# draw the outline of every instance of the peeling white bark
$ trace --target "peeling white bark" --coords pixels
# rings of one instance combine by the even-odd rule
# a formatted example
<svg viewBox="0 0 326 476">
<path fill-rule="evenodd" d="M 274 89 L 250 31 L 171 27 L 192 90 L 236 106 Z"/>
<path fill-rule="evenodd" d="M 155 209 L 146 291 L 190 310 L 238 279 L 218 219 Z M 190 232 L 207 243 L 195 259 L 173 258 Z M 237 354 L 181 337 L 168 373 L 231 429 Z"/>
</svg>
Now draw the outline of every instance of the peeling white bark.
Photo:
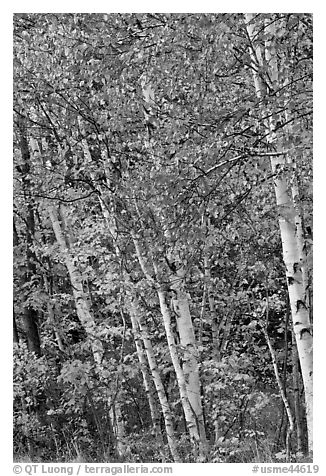
<svg viewBox="0 0 326 476">
<path fill-rule="evenodd" d="M 150 337 L 150 335 L 146 325 L 142 321 L 141 315 L 135 299 L 130 299 L 130 312 L 132 321 L 132 325 L 135 333 L 135 338 L 136 346 L 138 341 L 137 336 L 139 331 L 145 350 L 147 359 L 155 386 L 163 414 L 168 444 L 175 463 L 182 462 L 177 447 L 177 443 L 173 428 L 173 416 L 171 408 L 168 402 L 164 387 L 156 360 Z M 139 355 L 141 355 L 143 351 L 139 350 Z M 139 359 L 144 364 L 143 359 Z M 140 348 L 140 343 L 137 344 Z"/>
<path fill-rule="evenodd" d="M 277 155 L 270 158 L 272 171 L 275 175 L 274 186 L 276 201 L 279 211 L 279 223 L 287 281 L 293 324 L 305 391 L 306 413 L 308 432 L 308 441 L 309 451 L 312 452 L 313 440 L 313 377 L 312 332 L 306 300 L 305 277 L 304 265 L 302 258 L 302 235 L 303 231 L 301 226 L 302 220 L 299 215 L 298 208 L 292 199 L 298 196 L 297 190 L 292 189 L 292 193 L 286 179 L 281 172 L 284 168 L 287 162 L 285 155 Z M 265 65 L 263 61 L 262 50 L 255 37 L 256 33 L 253 22 L 254 14 L 245 14 L 247 32 L 251 43 L 250 52 L 253 65 L 253 74 L 257 97 L 260 99 L 267 95 L 266 88 L 260 76 L 265 68 L 268 68 L 268 76 L 271 82 L 271 86 L 277 89 L 279 85 L 277 58 L 273 41 L 275 37 L 275 22 L 265 23 L 265 34 L 267 34 L 265 42 Z M 274 144 L 278 151 L 282 150 L 282 141 L 277 138 L 274 132 L 276 119 L 274 114 L 266 125 L 266 129 L 270 142 Z"/>
<path fill-rule="evenodd" d="M 64 231 L 65 225 L 60 222 L 59 213 L 57 207 L 53 205 L 49 207 L 49 214 L 56 239 L 60 247 L 60 250 L 70 278 L 77 314 L 90 339 L 92 351 L 97 364 L 101 364 L 103 353 L 103 346 L 99 339 L 96 338 L 95 333 L 95 323 L 93 315 L 90 311 L 87 297 L 83 289 L 82 276 L 75 264 L 69 248 L 69 241 L 65 235 Z M 64 220 L 65 215 L 63 209 L 61 209 L 60 214 L 62 220 Z"/>
</svg>

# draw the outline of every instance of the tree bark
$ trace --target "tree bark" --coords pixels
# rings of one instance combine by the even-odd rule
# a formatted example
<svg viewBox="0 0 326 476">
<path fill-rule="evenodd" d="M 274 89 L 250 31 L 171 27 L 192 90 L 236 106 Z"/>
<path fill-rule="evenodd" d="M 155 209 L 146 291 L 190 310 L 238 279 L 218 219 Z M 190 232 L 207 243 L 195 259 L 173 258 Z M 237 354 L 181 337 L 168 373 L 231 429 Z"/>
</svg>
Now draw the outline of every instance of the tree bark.
<svg viewBox="0 0 326 476">
<path fill-rule="evenodd" d="M 27 347 L 30 352 L 34 352 L 37 356 L 41 356 L 40 341 L 37 322 L 38 316 L 36 311 L 32 307 L 28 307 L 24 309 L 23 319 L 27 342 Z"/>
<path fill-rule="evenodd" d="M 143 329 L 141 330 L 138 310 L 133 298 L 131 298 L 129 308 L 134 337 L 138 359 L 140 363 L 143 379 L 144 386 L 148 399 L 154 431 L 157 439 L 163 441 L 160 428 L 160 417 L 158 413 L 154 395 L 152 391 L 152 383 L 148 375 L 146 357 L 144 353 L 139 335 L 139 330 L 141 333 L 152 375 L 163 413 L 168 442 L 170 450 L 175 462 L 180 462 L 180 458 L 177 451 L 177 447 L 175 437 L 173 431 L 173 422 L 171 410 L 167 401 L 164 389 L 156 363 L 154 353 L 149 338 L 144 337 Z M 114 212 L 112 202 L 108 208 L 108 205 L 104 200 L 104 195 L 102 187 L 98 186 L 100 207 L 112 239 L 114 248 L 117 256 L 121 261 L 122 258 L 120 250 L 117 244 L 118 233 L 115 221 Z M 106 153 L 102 150 L 102 157 L 106 165 L 105 170 L 106 181 L 110 190 L 114 186 L 111 182 L 110 172 L 108 169 L 108 158 Z M 91 157 L 88 145 L 87 140 L 83 139 L 82 144 L 85 158 L 87 162 L 91 162 Z M 130 277 L 124 270 L 123 274 L 125 281 L 126 287 L 130 286 Z M 117 439 L 118 451 L 122 449 L 122 440 L 123 436 L 121 433 Z M 83 132 L 84 130 L 81 119 L 79 124 Z"/>
<path fill-rule="evenodd" d="M 87 297 L 83 289 L 82 277 L 74 262 L 70 249 L 70 242 L 64 231 L 66 228 L 64 207 L 61 207 L 60 211 L 53 205 L 49 207 L 49 213 L 54 233 L 58 243 L 70 278 L 77 314 L 80 321 L 85 329 L 90 341 L 94 359 L 97 364 L 101 364 L 103 356 L 103 346 L 99 339 L 96 338 L 95 333 L 95 321 L 93 316 L 90 311 Z"/>
<path fill-rule="evenodd" d="M 17 344 L 19 344 L 19 337 L 17 325 L 15 315 L 13 312 L 13 342 Z"/>
<path fill-rule="evenodd" d="M 37 274 L 35 253 L 32 250 L 35 231 L 34 210 L 34 205 L 30 198 L 32 185 L 29 175 L 30 170 L 31 158 L 25 125 L 23 119 L 19 119 L 20 143 L 20 147 L 22 159 L 22 163 L 20 168 L 25 199 L 26 211 L 26 254 L 27 270 L 24 278 L 26 282 L 30 282 L 31 288 L 35 287 L 32 280 Z M 23 319 L 24 329 L 26 334 L 27 346 L 29 350 L 39 356 L 41 355 L 41 345 L 38 324 L 38 311 L 32 307 L 28 302 L 24 307 L 23 314 Z"/>
<path fill-rule="evenodd" d="M 157 407 L 156 402 L 153 386 L 148 370 L 147 356 L 143 347 L 143 343 L 144 337 L 140 333 L 139 322 L 140 318 L 139 316 L 137 320 L 137 311 L 135 311 L 135 305 L 130 303 L 129 307 L 129 311 L 133 332 L 134 339 L 138 358 L 143 378 L 144 387 L 146 392 L 149 404 L 154 432 L 156 439 L 163 443 L 162 435 L 160 428 L 160 414 Z"/>
<path fill-rule="evenodd" d="M 305 392 L 306 411 L 308 432 L 308 444 L 309 452 L 312 453 L 313 445 L 313 378 L 312 335 L 308 309 L 306 302 L 306 292 L 304 282 L 304 269 L 305 265 L 302 261 L 302 250 L 303 231 L 301 226 L 302 220 L 298 220 L 298 208 L 293 201 L 293 194 L 298 195 L 292 189 L 292 195 L 286 179 L 279 171 L 284 170 L 287 163 L 285 155 L 281 153 L 282 142 L 276 137 L 275 128 L 277 118 L 272 110 L 269 123 L 266 123 L 266 130 L 270 142 L 281 155 L 271 156 L 271 166 L 274 177 L 274 188 L 279 214 L 279 223 L 282 245 L 292 317 L 294 331 L 301 368 Z M 265 85 L 261 78 L 267 66 L 270 85 L 275 90 L 280 88 L 276 53 L 273 42 L 275 37 L 275 23 L 271 22 L 265 25 L 265 56 L 266 64 L 264 64 L 261 48 L 257 40 L 256 33 L 253 23 L 254 14 L 245 14 L 247 32 L 250 42 L 250 52 L 252 60 L 253 74 L 257 97 L 261 99 L 268 97 Z"/>
<path fill-rule="evenodd" d="M 188 391 L 192 387 L 187 383 L 185 374 L 180 364 L 177 347 L 171 326 L 171 313 L 166 301 L 166 292 L 160 287 L 157 292 L 158 292 L 159 301 L 165 329 L 170 355 L 176 374 L 180 396 L 188 430 L 191 437 L 194 441 L 199 443 L 201 439 L 199 431 L 199 426 L 197 420 L 197 416 L 190 402 Z M 185 336 L 183 338 L 185 342 Z"/>
<path fill-rule="evenodd" d="M 176 317 L 177 327 L 180 339 L 180 343 L 182 354 L 183 366 L 183 370 L 189 402 L 192 410 L 195 414 L 201 443 L 206 446 L 206 434 L 201 399 L 200 381 L 198 363 L 198 353 L 192 321 L 190 312 L 189 299 L 183 285 L 184 274 L 182 270 L 178 270 L 171 280 L 171 287 L 176 293 L 176 299 L 173 300 L 173 305 Z"/>
<path fill-rule="evenodd" d="M 189 396 L 187 390 L 187 384 L 184 372 L 180 362 L 176 343 L 171 324 L 172 319 L 171 315 L 171 311 L 167 303 L 167 299 L 165 287 L 164 285 L 158 285 L 147 268 L 144 258 L 141 251 L 138 238 L 134 235 L 133 239 L 137 257 L 141 268 L 149 284 L 157 290 L 162 317 L 169 350 L 173 366 L 175 371 L 182 405 L 186 421 L 186 423 L 191 439 L 195 442 L 201 443 L 201 440 L 195 412 L 190 403 Z"/>
<path fill-rule="evenodd" d="M 300 380 L 298 360 L 298 355 L 294 333 L 292 332 L 293 339 L 292 340 L 292 377 L 294 410 L 295 418 L 296 436 L 297 448 L 297 452 L 303 452 L 303 436 L 304 432 L 303 430 L 301 410 L 300 395 Z"/>
<path fill-rule="evenodd" d="M 96 325 L 94 317 L 90 310 L 87 296 L 83 288 L 83 282 L 81 274 L 75 264 L 70 249 L 70 239 L 67 233 L 67 227 L 64 208 L 62 206 L 59 210 L 54 205 L 49 208 L 49 213 L 52 224 L 53 230 L 60 248 L 70 279 L 77 313 L 78 317 L 84 328 L 90 341 L 90 344 L 94 360 L 99 369 L 101 369 L 104 356 L 103 346 L 101 341 L 96 336 Z M 116 445 L 114 450 L 119 458 L 120 454 L 119 448 L 122 449 L 122 424 L 119 419 L 119 424 L 117 428 L 119 432 L 116 439 L 112 439 L 112 444 L 115 440 Z M 111 421 L 109 421 L 109 429 L 112 429 Z M 107 419 L 111 420 L 109 414 Z"/>
<path fill-rule="evenodd" d="M 178 331 L 182 348 L 184 362 L 183 367 L 181 367 L 174 337 L 171 328 L 171 314 L 166 301 L 166 293 L 163 288 L 159 283 L 155 283 L 159 299 L 161 312 L 162 314 L 171 358 L 176 374 L 182 404 L 187 424 L 188 429 L 192 439 L 199 442 L 200 450 L 203 454 L 207 445 L 201 400 L 200 383 L 198 365 L 198 355 L 190 312 L 188 298 L 183 285 L 184 276 L 182 270 L 179 270 L 179 274 L 175 279 L 171 276 L 172 279 L 171 284 L 177 295 L 175 302 L 178 317 L 177 322 Z M 156 116 L 157 106 L 154 98 L 155 94 L 149 79 L 144 72 L 140 79 L 141 86 L 145 108 L 143 109 L 147 131 L 148 139 L 145 144 L 145 146 L 153 157 L 153 143 L 151 129 L 157 127 L 155 114 Z M 142 269 L 150 284 L 153 284 L 149 274 L 146 269 L 143 258 L 140 251 L 138 240 L 134 238 L 135 249 Z M 163 224 L 164 235 L 169 243 L 170 237 L 170 230 Z M 171 252 L 171 263 L 174 263 L 174 256 Z"/>
<path fill-rule="evenodd" d="M 266 328 L 263 324 L 262 328 L 265 339 L 269 349 L 272 361 L 275 376 L 279 391 L 281 397 L 285 408 L 288 420 L 289 426 L 287 430 L 286 442 L 287 462 L 290 462 L 290 437 L 293 432 L 294 428 L 294 420 L 292 412 L 289 401 L 286 394 L 278 369 L 276 357 L 275 353 L 273 348 L 267 331 L 267 326 Z M 267 311 L 268 314 L 268 308 Z M 268 323 L 268 317 L 267 320 Z"/>
<path fill-rule="evenodd" d="M 119 459 L 122 459 L 126 457 L 127 449 L 124 443 L 125 436 L 126 436 L 123 416 L 122 414 L 121 405 L 119 401 L 114 401 L 116 402 L 112 402 L 110 410 L 110 416 L 115 437 L 115 444 L 116 454 Z"/>
<path fill-rule="evenodd" d="M 53 300 L 49 294 L 48 299 L 47 305 L 48 317 L 48 321 L 52 328 L 59 348 L 61 352 L 65 352 L 65 350 L 62 337 L 57 325 L 55 315 L 55 304 Z"/>
<path fill-rule="evenodd" d="M 168 443 L 171 454 L 175 463 L 179 463 L 182 462 L 177 447 L 177 442 L 174 434 L 173 425 L 173 416 L 171 408 L 168 401 L 157 363 L 147 327 L 143 322 L 138 307 L 137 302 L 134 298 L 130 303 L 130 312 L 136 336 L 140 331 L 140 335 L 143 342 L 148 362 L 162 410 Z"/>
</svg>

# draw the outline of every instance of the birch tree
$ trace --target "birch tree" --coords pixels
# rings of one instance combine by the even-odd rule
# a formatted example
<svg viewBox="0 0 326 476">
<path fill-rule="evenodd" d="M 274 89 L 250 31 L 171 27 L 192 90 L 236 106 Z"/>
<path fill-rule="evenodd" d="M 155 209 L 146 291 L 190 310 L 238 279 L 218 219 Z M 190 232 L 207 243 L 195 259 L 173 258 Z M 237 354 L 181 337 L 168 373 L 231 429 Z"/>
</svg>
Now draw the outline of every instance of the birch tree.
<svg viewBox="0 0 326 476">
<path fill-rule="evenodd" d="M 266 132 L 271 148 L 278 154 L 271 157 L 271 168 L 274 175 L 274 186 L 276 201 L 279 212 L 279 223 L 283 252 L 294 330 L 305 390 L 306 411 L 309 440 L 309 448 L 312 452 L 313 431 L 312 427 L 313 423 L 312 407 L 313 403 L 313 389 L 312 333 L 304 278 L 306 265 L 303 260 L 302 252 L 304 239 L 301 218 L 298 214 L 298 208 L 293 201 L 293 197 L 298 201 L 298 194 L 293 185 L 291 195 L 291 186 L 284 175 L 288 152 L 283 152 L 284 146 L 283 139 L 276 133 L 280 120 L 282 124 L 282 115 L 269 107 L 268 97 L 272 94 L 277 94 L 284 86 L 285 77 L 280 78 L 275 43 L 277 36 L 284 34 L 284 24 L 277 24 L 277 32 L 274 18 L 266 18 L 265 23 L 265 45 L 264 50 L 261 46 L 254 14 L 245 14 L 246 26 L 250 43 L 249 48 L 251 59 L 251 64 L 257 97 L 262 105 L 267 101 L 267 108 L 262 111 L 262 115 L 268 114 L 265 122 Z M 292 172 L 292 184 L 295 179 Z"/>
<path fill-rule="evenodd" d="M 296 433 L 298 450 L 306 451 L 306 438 L 300 421 L 300 370 L 284 317 L 289 293 L 302 374 L 310 387 L 310 327 L 312 320 L 309 228 L 311 206 L 310 121 L 311 21 L 307 14 L 244 16 L 240 14 L 143 14 L 20 14 L 15 16 L 14 102 L 16 114 L 23 119 L 31 156 L 22 161 L 19 123 L 15 120 L 15 212 L 14 229 L 15 263 L 14 370 L 15 451 L 31 453 L 26 434 L 46 461 L 72 460 L 83 453 L 92 461 L 199 462 L 249 462 L 258 458 L 273 461 L 281 457 L 284 445 L 299 461 L 294 433 L 284 439 L 284 409 Z M 25 345 L 23 308 L 36 310 L 43 355 L 32 357 Z M 267 298 L 269 306 L 269 326 L 265 337 L 254 321 Z M 25 228 L 27 203 L 32 207 L 34 224 Z M 35 396 L 41 389 L 44 395 L 41 412 Z M 24 173 L 18 167 L 30 165 Z M 30 267 L 25 251 L 29 247 Z"/>
</svg>

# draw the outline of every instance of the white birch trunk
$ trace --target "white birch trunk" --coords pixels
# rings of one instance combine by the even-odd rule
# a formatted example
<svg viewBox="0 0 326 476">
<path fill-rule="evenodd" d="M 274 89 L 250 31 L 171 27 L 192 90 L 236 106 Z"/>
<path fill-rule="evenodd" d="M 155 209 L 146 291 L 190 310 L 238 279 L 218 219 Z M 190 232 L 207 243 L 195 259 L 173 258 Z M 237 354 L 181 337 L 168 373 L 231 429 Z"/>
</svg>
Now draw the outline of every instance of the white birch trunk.
<svg viewBox="0 0 326 476">
<path fill-rule="evenodd" d="M 185 283 L 186 271 L 182 262 L 178 254 L 171 248 L 167 258 L 171 270 L 170 279 L 170 285 L 176 296 L 172 301 L 177 324 L 177 328 L 179 336 L 183 363 L 182 370 L 184 376 L 189 403 L 195 416 L 201 445 L 204 452 L 207 444 L 201 397 L 201 390 L 199 372 L 199 358 L 196 340 L 190 310 L 190 297 L 185 288 Z M 171 235 L 170 229 L 163 223 L 164 233 L 166 240 L 169 244 L 173 241 Z M 164 223 L 168 223 L 167 219 Z"/>
<path fill-rule="evenodd" d="M 305 294 L 305 298 L 304 301 L 309 313 L 309 323 L 310 321 L 310 309 L 309 280 L 307 265 L 306 239 L 305 235 L 302 208 L 300 201 L 300 195 L 298 177 L 298 173 L 295 158 L 290 152 L 287 157 L 287 164 L 292 168 L 291 183 L 291 187 L 292 199 L 295 212 L 295 216 L 294 218 L 296 230 L 296 235 L 299 257 L 299 261 L 302 273 L 302 281 Z M 286 128 L 287 136 L 288 141 L 288 137 L 291 133 L 292 126 L 288 124 Z M 288 115 L 285 111 L 285 120 L 288 121 Z"/>
<path fill-rule="evenodd" d="M 147 396 L 149 404 L 151 416 L 155 437 L 163 444 L 162 434 L 160 428 L 160 414 L 157 408 L 155 397 L 153 390 L 153 382 L 151 381 L 147 366 L 148 362 L 142 343 L 142 339 L 135 312 L 132 306 L 130 305 L 129 309 L 135 344 L 137 353 L 138 361 L 139 361 L 143 379 L 144 386 Z"/>
<path fill-rule="evenodd" d="M 150 368 L 161 406 L 164 418 L 168 442 L 170 450 L 175 462 L 181 462 L 180 457 L 177 450 L 177 446 L 173 430 L 173 420 L 171 411 L 166 397 L 165 392 L 158 369 L 150 340 L 143 337 L 144 344 Z M 144 385 L 145 390 L 147 394 L 150 408 L 154 431 L 157 438 L 162 438 L 160 431 L 159 422 L 154 396 L 152 394 L 151 387 L 146 370 L 146 363 L 141 344 L 137 336 L 138 332 L 137 312 L 131 305 L 130 313 L 132 325 L 134 332 L 136 349 L 142 372 Z M 101 209 L 113 241 L 117 256 L 121 259 L 121 253 L 116 241 L 118 236 L 114 215 L 111 209 L 111 213 L 103 199 L 103 192 L 101 187 L 99 187 L 99 198 Z M 90 162 L 91 158 L 87 141 L 85 138 L 82 142 L 85 159 Z M 121 451 L 121 437 L 117 437 L 117 449 Z M 124 273 L 124 277 L 127 284 L 130 284 L 129 276 Z M 105 163 L 109 160 L 104 152 L 103 157 Z M 81 121 L 79 121 L 80 127 L 84 130 Z"/>
<path fill-rule="evenodd" d="M 121 408 L 121 405 L 119 401 L 111 402 L 111 405 L 109 413 L 112 424 L 112 430 L 114 434 L 115 440 L 115 449 L 117 457 L 121 460 L 128 456 L 128 447 L 125 445 L 124 440 L 126 435 L 125 430 L 124 421 Z"/>
<path fill-rule="evenodd" d="M 172 361 L 176 374 L 182 404 L 187 424 L 191 438 L 200 443 L 200 452 L 206 447 L 206 439 L 201 400 L 197 350 L 187 295 L 181 287 L 176 284 L 176 288 L 179 312 L 178 329 L 180 340 L 184 353 L 184 365 L 182 369 L 176 349 L 175 340 L 171 328 L 171 314 L 166 301 L 166 294 L 162 287 L 159 286 L 155 283 L 157 290 L 169 348 Z M 154 97 L 154 91 L 144 72 L 140 80 L 144 100 L 147 110 L 144 109 L 145 120 L 147 125 L 148 137 L 148 141 L 145 145 L 155 158 L 152 149 L 152 143 L 150 131 L 150 125 L 156 125 L 155 116 L 155 111 L 156 105 Z M 143 258 L 140 252 L 138 241 L 134 239 L 135 246 L 139 262 L 149 283 L 153 284 L 153 281 L 146 269 Z M 169 238 L 169 230 L 165 230 L 165 235 Z"/>
<path fill-rule="evenodd" d="M 83 287 L 83 283 L 81 274 L 75 264 L 71 251 L 71 242 L 64 208 L 61 204 L 59 207 L 51 205 L 48 210 L 53 230 L 68 272 L 72 288 L 77 314 L 91 342 L 91 347 L 95 362 L 99 365 L 101 363 L 103 355 L 103 347 L 101 341 L 94 336 L 95 332 L 95 323 L 93 315 L 90 311 L 87 296 L 84 292 Z M 34 158 L 42 162 L 41 152 L 38 143 L 35 139 L 30 138 L 30 146 L 31 152 Z M 64 162 L 65 151 L 59 146 L 59 153 L 60 159 Z M 47 144 L 44 139 L 42 146 L 46 150 Z M 49 171 L 53 167 L 50 161 L 48 164 Z"/>
<path fill-rule="evenodd" d="M 193 440 L 199 442 L 201 440 L 199 431 L 199 427 L 196 413 L 191 404 L 188 392 L 189 386 L 186 380 L 185 374 L 180 364 L 177 347 L 171 326 L 171 313 L 166 301 L 166 292 L 160 287 L 158 291 L 159 302 L 164 324 L 168 345 L 171 358 L 176 374 L 181 401 L 185 416 L 187 427 L 190 435 Z"/>
<path fill-rule="evenodd" d="M 48 297 L 47 307 L 48 315 L 48 321 L 51 326 L 53 329 L 56 339 L 59 348 L 61 352 L 65 353 L 65 350 L 63 342 L 61 335 L 61 333 L 58 329 L 56 322 L 54 310 L 54 303 L 49 294 Z"/>
<path fill-rule="evenodd" d="M 177 448 L 177 444 L 173 428 L 173 416 L 171 408 L 168 401 L 157 363 L 147 327 L 142 321 L 136 301 L 131 299 L 130 306 L 130 312 L 133 326 L 136 336 L 139 331 L 143 342 L 148 362 L 163 414 L 167 438 L 169 447 L 175 463 L 182 462 Z M 136 344 L 138 339 L 135 338 Z"/>
<path fill-rule="evenodd" d="M 200 380 L 199 376 L 198 359 L 198 353 L 192 321 L 190 312 L 189 299 L 188 295 L 185 290 L 182 282 L 184 278 L 183 273 L 180 269 L 171 281 L 171 287 L 175 290 L 177 297 L 173 302 L 176 317 L 177 325 L 183 356 L 183 371 L 185 379 L 188 398 L 192 409 L 196 417 L 201 443 L 206 445 L 206 437 L 201 398 Z"/>
<path fill-rule="evenodd" d="M 296 344 L 296 340 L 293 331 L 292 332 L 292 372 L 293 398 L 295 419 L 296 433 L 297 448 L 297 452 L 302 452 L 303 446 L 303 433 L 301 413 L 300 396 L 299 374 L 298 355 Z"/>
<path fill-rule="evenodd" d="M 308 432 L 308 442 L 309 451 L 312 452 L 313 438 L 313 370 L 312 347 L 312 336 L 308 310 L 305 297 L 306 293 L 304 279 L 304 264 L 302 260 L 302 229 L 299 224 L 303 221 L 298 219 L 298 210 L 294 203 L 286 180 L 282 175 L 281 171 L 287 163 L 285 156 L 281 154 L 277 156 L 271 156 L 271 168 L 275 175 L 274 186 L 276 201 L 279 211 L 279 224 L 282 243 L 283 257 L 286 269 L 287 283 L 291 309 L 294 331 L 302 373 L 305 392 L 306 413 Z M 273 42 L 275 35 L 275 25 L 272 21 L 265 28 L 268 37 L 265 43 L 265 53 L 266 65 L 263 64 L 260 46 L 255 40 L 255 31 L 253 23 L 254 14 L 245 14 L 248 36 L 251 42 L 250 52 L 253 64 L 263 75 L 264 67 L 268 67 L 271 84 L 276 90 L 279 85 L 277 58 Z M 282 145 L 273 132 L 276 120 L 274 115 L 266 126 L 270 141 L 274 143 L 279 151 Z M 253 71 L 255 85 L 257 97 L 260 99 L 267 95 L 265 87 L 257 71 Z"/>
<path fill-rule="evenodd" d="M 171 325 L 171 311 L 167 303 L 167 298 L 164 286 L 159 285 L 152 276 L 148 270 L 147 265 L 141 251 L 138 238 L 134 235 L 133 239 L 138 260 L 142 270 L 149 284 L 156 288 L 159 300 L 160 308 L 163 319 L 166 337 L 172 362 L 176 375 L 182 407 L 184 412 L 186 423 L 191 439 L 199 445 L 200 455 L 204 456 L 207 446 L 200 394 L 200 387 L 198 367 L 198 359 L 189 307 L 188 298 L 180 286 L 180 284 L 173 283 L 178 297 L 178 305 L 180 305 L 180 310 L 181 324 L 177 323 L 178 330 L 180 337 L 180 341 L 183 348 L 183 368 L 180 362 L 178 349 Z M 156 275 L 158 275 L 157 264 L 152 262 Z"/>
<path fill-rule="evenodd" d="M 61 352 L 65 353 L 65 350 L 62 338 L 61 333 L 58 328 L 55 317 L 55 301 L 52 296 L 50 287 L 48 279 L 45 273 L 44 273 L 43 277 L 45 289 L 48 296 L 47 306 L 48 316 L 48 321 L 52 328 L 54 332 L 57 342 L 59 348 Z"/>
<path fill-rule="evenodd" d="M 121 405 L 117 394 L 114 402 L 111 402 L 111 415 L 113 419 L 116 441 L 116 451 L 120 459 L 124 454 L 125 456 L 126 448 L 124 443 L 125 433 L 124 422 L 121 409 Z M 97 188 L 99 193 L 98 195 L 101 209 L 109 231 L 112 237 L 118 257 L 120 257 L 120 251 L 116 245 L 117 233 L 116 227 L 113 215 L 109 210 L 104 200 L 102 187 L 99 184 Z M 85 159 L 88 164 L 91 164 L 92 158 L 86 137 L 82 141 L 82 146 Z M 80 116 L 78 119 L 79 126 L 84 136 L 85 134 L 85 130 Z M 96 183 L 96 179 L 92 170 L 90 173 L 91 177 L 94 182 L 94 186 Z"/>
<path fill-rule="evenodd" d="M 63 206 L 58 207 L 51 205 L 48 210 L 53 230 L 68 272 L 72 288 L 73 295 L 77 313 L 79 319 L 84 328 L 89 339 L 94 360 L 99 370 L 102 368 L 103 353 L 103 347 L 102 343 L 96 336 L 96 326 L 94 317 L 90 310 L 87 294 L 84 292 L 82 276 L 78 268 L 75 264 L 71 251 L 71 239 Z M 41 153 L 37 141 L 31 138 L 30 143 L 30 147 L 35 158 L 41 161 Z M 58 144 L 58 152 L 61 162 L 65 164 L 65 151 Z M 86 154 L 86 159 L 90 161 L 90 154 L 88 148 L 85 151 L 85 146 L 87 146 L 87 142 L 83 142 L 84 151 Z M 50 171 L 52 168 L 52 163 L 49 159 L 45 165 Z M 48 146 L 44 138 L 42 146 L 45 151 Z M 110 433 L 112 426 L 109 418 Z"/>
<path fill-rule="evenodd" d="M 149 284 L 156 288 L 159 300 L 160 308 L 163 319 L 163 322 L 169 350 L 173 366 L 175 371 L 182 405 L 186 421 L 187 426 L 191 439 L 196 442 L 200 443 L 200 435 L 196 415 L 190 403 L 187 391 L 187 385 L 184 373 L 180 363 L 177 346 L 171 325 L 171 312 L 166 299 L 166 292 L 163 286 L 158 285 L 148 270 L 140 248 L 139 240 L 135 235 L 133 239 L 136 252 L 140 266 Z"/>
<path fill-rule="evenodd" d="M 60 222 L 58 210 L 54 205 L 49 208 L 49 214 L 56 239 L 58 243 L 70 278 L 77 314 L 90 339 L 92 351 L 97 364 L 101 364 L 103 353 L 103 348 L 101 342 L 94 336 L 95 330 L 95 323 L 94 318 L 90 311 L 86 294 L 84 292 L 82 278 L 81 274 L 75 264 L 70 250 L 69 243 L 65 235 L 63 230 L 66 226 Z M 64 220 L 64 210 L 61 208 L 61 219 Z"/>
<path fill-rule="evenodd" d="M 291 452 L 290 443 L 290 438 L 292 433 L 294 429 L 294 420 L 290 404 L 283 386 L 281 378 L 278 369 L 276 357 L 275 353 L 268 335 L 267 328 L 263 326 L 262 328 L 270 353 L 275 376 L 279 391 L 281 397 L 285 408 L 288 420 L 289 426 L 287 432 L 286 442 L 287 462 L 290 462 L 290 456 Z"/>
</svg>

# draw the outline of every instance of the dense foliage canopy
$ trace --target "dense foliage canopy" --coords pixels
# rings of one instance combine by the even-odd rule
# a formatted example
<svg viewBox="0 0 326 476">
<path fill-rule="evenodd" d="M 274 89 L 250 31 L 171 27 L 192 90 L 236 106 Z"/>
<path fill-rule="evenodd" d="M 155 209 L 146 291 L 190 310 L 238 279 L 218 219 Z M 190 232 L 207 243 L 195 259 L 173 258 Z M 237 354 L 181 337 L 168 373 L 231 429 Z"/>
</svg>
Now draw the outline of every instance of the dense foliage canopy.
<svg viewBox="0 0 326 476">
<path fill-rule="evenodd" d="M 278 62 L 278 88 L 272 80 L 266 54 L 254 64 L 252 43 L 243 14 L 15 14 L 14 21 L 14 448 L 17 459 L 25 455 L 45 461 L 70 461 L 82 456 L 93 461 L 129 461 L 236 462 L 281 460 L 289 456 L 297 460 L 307 452 L 303 388 L 292 326 L 287 284 L 273 183 L 280 178 L 300 191 L 293 199 L 304 221 L 305 275 L 309 315 L 312 320 L 311 298 L 312 188 L 312 20 L 309 14 L 256 14 L 252 21 L 257 32 L 255 41 Z M 290 160 L 272 171 L 269 159 L 280 154 L 279 144 Z M 252 73 L 257 73 L 266 89 L 266 96 L 258 97 Z M 272 142 L 266 131 L 266 122 L 275 117 Z M 187 413 L 190 401 L 198 430 L 192 428 Z M 200 394 L 196 404 L 188 394 L 192 384 Z M 285 402 L 294 416 L 294 428 L 290 424 Z M 292 210 L 283 209 L 283 217 L 293 220 Z M 265 25 L 274 25 L 273 38 Z M 193 371 L 199 380 L 190 381 Z"/>
</svg>

